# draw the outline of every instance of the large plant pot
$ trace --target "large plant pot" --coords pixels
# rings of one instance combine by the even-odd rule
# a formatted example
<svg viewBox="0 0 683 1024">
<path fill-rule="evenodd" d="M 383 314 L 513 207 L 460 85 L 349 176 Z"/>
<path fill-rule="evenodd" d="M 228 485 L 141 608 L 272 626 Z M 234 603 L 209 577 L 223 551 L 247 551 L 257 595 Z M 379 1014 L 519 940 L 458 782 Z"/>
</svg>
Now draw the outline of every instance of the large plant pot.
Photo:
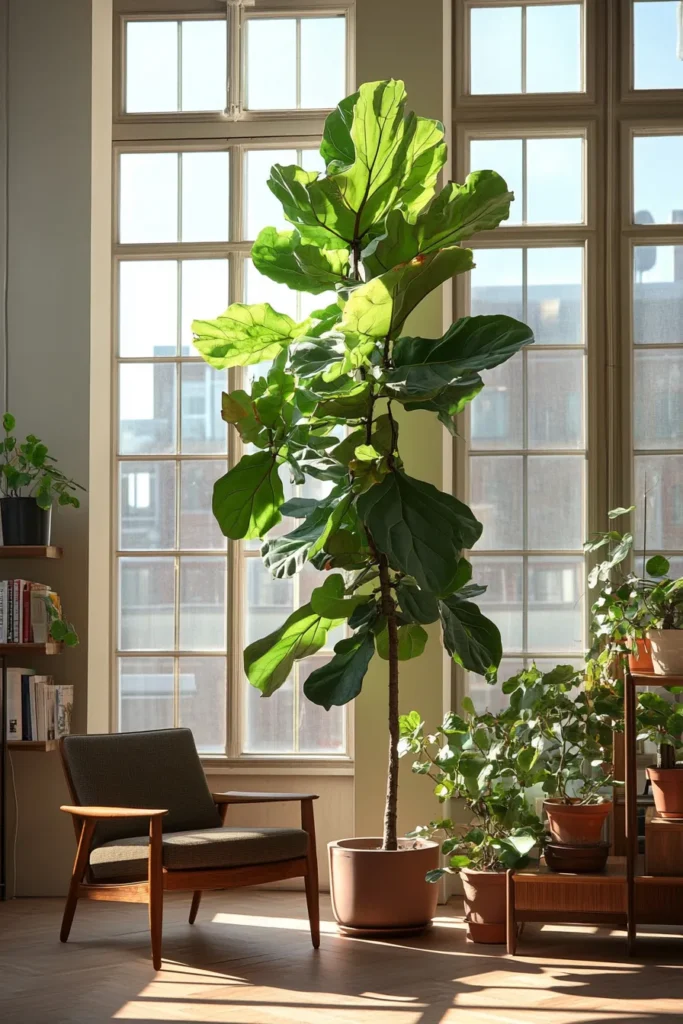
<svg viewBox="0 0 683 1024">
<path fill-rule="evenodd" d="M 652 660 L 655 674 L 662 675 L 666 674 L 677 675 L 683 674 L 683 630 L 671 629 L 673 630 L 649 630 L 647 636 L 651 644 Z"/>
<path fill-rule="evenodd" d="M 460 873 L 464 889 L 467 931 L 467 938 L 476 943 L 502 944 L 506 942 L 506 873 L 502 872 L 462 869 Z"/>
<path fill-rule="evenodd" d="M 651 643 L 649 639 L 637 639 L 636 644 L 637 650 L 636 654 L 628 654 L 628 661 L 630 672 L 654 672 L 651 648 Z"/>
<path fill-rule="evenodd" d="M 581 804 L 577 799 L 568 804 L 554 798 L 544 801 L 543 806 L 548 818 L 548 827 L 553 840 L 563 845 L 594 845 L 600 843 L 604 824 L 612 809 L 612 801 L 606 801 L 600 804 Z"/>
<path fill-rule="evenodd" d="M 38 506 L 35 498 L 27 497 L 5 497 L 0 500 L 0 513 L 2 525 L 2 540 L 3 546 L 49 546 L 51 531 L 51 509 L 45 510 Z"/>
<path fill-rule="evenodd" d="M 438 898 L 438 886 L 425 880 L 425 874 L 439 866 L 439 845 L 433 841 L 400 839 L 398 851 L 382 851 L 379 838 L 357 838 L 328 843 L 332 909 L 341 933 L 358 937 L 388 937 L 420 933 L 430 924 L 435 912 Z"/>
<path fill-rule="evenodd" d="M 605 869 L 610 851 L 610 844 L 606 842 L 590 845 L 567 845 L 551 842 L 546 845 L 544 853 L 546 864 L 551 871 L 561 873 L 599 873 Z"/>
<path fill-rule="evenodd" d="M 659 817 L 670 819 L 683 819 L 683 767 L 665 768 L 647 767 L 646 772 L 651 783 L 656 812 Z"/>
</svg>

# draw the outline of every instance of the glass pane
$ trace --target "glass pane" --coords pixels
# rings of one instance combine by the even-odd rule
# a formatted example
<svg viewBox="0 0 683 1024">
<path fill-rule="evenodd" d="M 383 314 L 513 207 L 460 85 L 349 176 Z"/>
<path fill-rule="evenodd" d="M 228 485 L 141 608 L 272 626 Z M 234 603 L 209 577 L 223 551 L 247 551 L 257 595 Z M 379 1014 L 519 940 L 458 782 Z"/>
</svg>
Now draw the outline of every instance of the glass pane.
<svg viewBox="0 0 683 1024">
<path fill-rule="evenodd" d="M 171 461 L 155 462 L 127 462 L 120 462 L 120 548 L 146 550 L 175 548 L 175 463 Z"/>
<path fill-rule="evenodd" d="M 246 108 L 252 110 L 283 109 L 297 108 L 296 39 L 296 19 L 248 19 L 246 26 L 247 41 L 246 54 Z"/>
<path fill-rule="evenodd" d="M 639 449 L 683 449 L 683 352 L 679 350 L 669 351 L 662 349 L 641 349 L 634 352 L 634 448 Z"/>
<path fill-rule="evenodd" d="M 182 111 L 212 111 L 225 109 L 227 90 L 227 53 L 226 22 L 222 20 L 181 21 L 182 41 Z"/>
<path fill-rule="evenodd" d="M 470 406 L 470 444 L 473 449 L 485 449 L 498 450 L 522 448 L 524 443 L 523 426 L 523 357 L 519 354 L 493 370 L 481 373 L 486 385 Z"/>
<path fill-rule="evenodd" d="M 502 176 L 506 182 L 509 190 L 515 194 L 515 201 L 511 203 L 509 219 L 503 222 L 504 225 L 521 224 L 523 220 L 523 144 L 521 139 L 510 139 L 486 140 L 472 140 L 470 144 L 470 170 L 492 169 Z"/>
<path fill-rule="evenodd" d="M 333 108 L 346 94 L 346 25 L 344 16 L 332 18 L 303 18 L 300 23 L 301 45 L 301 66 L 300 107 L 305 108 Z"/>
<path fill-rule="evenodd" d="M 286 166 L 297 163 L 297 150 L 248 150 L 245 155 L 244 185 L 246 220 L 246 238 L 253 241 L 264 227 L 273 226 L 281 230 L 293 228 L 285 220 L 281 204 L 271 192 L 267 184 L 271 168 L 276 163 Z"/>
<path fill-rule="evenodd" d="M 584 475 L 585 461 L 584 457 L 559 456 L 529 456 L 527 460 L 527 491 L 528 547 L 533 550 L 581 550 L 585 536 L 583 516 L 584 502 Z"/>
<path fill-rule="evenodd" d="M 477 603 L 482 609 L 497 625 L 501 632 L 503 643 L 503 649 L 507 652 L 521 651 L 523 647 L 523 561 L 521 557 L 493 557 L 472 555 L 473 581 L 488 587 L 486 593 L 477 599 Z"/>
<path fill-rule="evenodd" d="M 196 351 L 192 345 L 192 334 L 191 325 L 194 319 L 215 319 L 225 311 L 229 304 L 229 267 L 228 260 L 184 260 L 181 265 L 181 355 L 195 355 Z"/>
<path fill-rule="evenodd" d="M 664 245 L 660 246 L 636 246 L 634 250 L 634 340 L 636 344 L 673 344 L 683 342 L 683 246 Z"/>
<path fill-rule="evenodd" d="M 639 224 L 656 223 L 663 224 L 683 222 L 683 187 L 680 180 L 680 169 L 683 163 L 683 135 L 661 136 L 636 136 L 633 141 L 634 208 L 634 221 Z"/>
<path fill-rule="evenodd" d="M 298 294 L 286 285 L 277 283 L 262 275 L 255 268 L 251 260 L 246 260 L 246 303 L 261 303 L 268 302 L 277 312 L 288 315 L 298 322 Z"/>
<path fill-rule="evenodd" d="M 531 6 L 526 8 L 526 92 L 539 93 L 577 92 L 581 90 L 581 8 L 579 4 L 565 5 Z"/>
<path fill-rule="evenodd" d="M 120 561 L 120 586 L 119 645 L 121 650 L 172 650 L 174 646 L 174 598 L 175 578 L 174 559 L 169 557 L 159 558 L 134 558 L 122 557 Z"/>
<path fill-rule="evenodd" d="M 196 152 L 182 154 L 182 242 L 201 241 L 206 242 L 227 240 L 229 236 L 229 154 L 225 152 Z"/>
<path fill-rule="evenodd" d="M 477 249 L 474 253 L 475 267 L 470 275 L 471 297 L 471 315 L 507 315 L 517 319 L 524 319 L 523 284 L 523 249 Z"/>
<path fill-rule="evenodd" d="M 203 657 L 199 658 L 179 658 L 178 666 L 179 726 L 191 728 L 199 753 L 221 754 L 225 752 L 227 737 L 227 677 L 226 662 L 224 658 Z"/>
<path fill-rule="evenodd" d="M 246 635 L 245 646 L 267 635 L 279 627 L 284 620 L 294 609 L 293 579 L 276 580 L 264 567 L 260 557 L 248 557 L 246 561 Z"/>
<path fill-rule="evenodd" d="M 487 711 L 494 713 L 504 710 L 509 704 L 509 697 L 503 693 L 501 685 L 489 685 L 482 676 L 471 673 L 467 673 L 467 691 L 474 703 L 476 710 L 480 713 Z M 512 659 L 506 658 L 501 661 L 498 672 L 498 679 L 500 684 L 522 671 L 524 667 L 524 661 L 520 659 Z"/>
<path fill-rule="evenodd" d="M 473 8 L 470 15 L 471 61 L 471 81 L 470 90 L 472 94 L 496 94 L 519 93 L 522 89 L 522 7 L 503 7 L 498 9 Z"/>
<path fill-rule="evenodd" d="M 246 753 L 256 754 L 289 753 L 294 752 L 294 706 L 295 698 L 293 682 L 291 676 L 282 687 L 271 696 L 266 698 L 245 679 L 244 684 L 246 692 L 246 724 L 243 748 Z"/>
<path fill-rule="evenodd" d="M 227 378 L 225 372 L 218 371 L 203 363 L 186 363 L 182 365 L 181 378 L 181 452 L 192 454 L 211 454 L 227 452 L 227 424 L 222 420 L 221 413 L 222 394 L 227 390 Z"/>
<path fill-rule="evenodd" d="M 584 370 L 584 354 L 580 351 L 535 351 L 531 348 L 527 354 L 528 448 L 544 449 L 561 448 L 582 448 L 584 444 L 583 414 L 584 400 L 583 390 Z"/>
<path fill-rule="evenodd" d="M 634 4 L 634 85 L 636 89 L 683 89 L 683 63 L 680 58 L 679 43 L 679 31 L 680 5 L 679 0 L 638 0 Z"/>
<path fill-rule="evenodd" d="M 654 551 L 683 550 L 683 455 L 671 455 L 659 456 L 635 456 L 635 491 L 632 499 L 636 507 L 635 544 L 639 550 Z M 647 533 L 645 537 L 643 511 L 647 500 Z"/>
<path fill-rule="evenodd" d="M 478 547 L 491 550 L 518 549 L 523 548 L 523 458 L 519 456 L 475 456 L 470 460 L 470 502 L 473 512 L 484 528 Z M 500 514 L 504 508 L 505 514 Z"/>
<path fill-rule="evenodd" d="M 583 250 L 579 248 L 558 248 L 527 248 L 527 302 L 526 321 L 532 329 L 537 344 L 583 344 Z"/>
<path fill-rule="evenodd" d="M 343 753 L 345 749 L 344 732 L 344 707 L 333 707 L 328 711 L 306 699 L 303 693 L 303 684 L 311 673 L 331 660 L 332 654 L 319 654 L 300 662 L 298 672 L 300 689 L 298 715 L 299 736 L 298 749 L 302 753 L 323 755 Z"/>
<path fill-rule="evenodd" d="M 177 353 L 177 262 L 168 260 L 162 261 L 120 261 L 119 266 L 119 353 L 124 357 L 157 356 L 171 356 Z"/>
<path fill-rule="evenodd" d="M 318 149 L 303 149 L 299 151 L 299 166 L 308 171 L 316 171 L 323 174 L 326 170 L 325 162 Z"/>
<path fill-rule="evenodd" d="M 538 557 L 528 558 L 528 649 L 532 651 L 576 651 L 584 649 L 583 622 L 584 565 L 583 557 Z"/>
<path fill-rule="evenodd" d="M 180 545 L 181 549 L 198 550 L 226 549 L 226 539 L 222 534 L 212 513 L 212 495 L 214 482 L 227 472 L 227 464 L 222 461 L 182 461 L 181 466 L 180 535 Z"/>
<path fill-rule="evenodd" d="M 128 113 L 143 112 L 168 112 L 178 110 L 178 23 L 174 21 L 142 22 L 129 21 L 126 25 L 126 93 L 125 108 Z"/>
<path fill-rule="evenodd" d="M 527 139 L 527 171 L 526 186 L 528 223 L 579 223 L 583 221 L 583 140 L 578 138 Z"/>
<path fill-rule="evenodd" d="M 174 153 L 123 153 L 120 158 L 120 209 L 119 240 L 123 243 L 149 243 L 176 242 L 178 238 L 178 156 Z"/>
<path fill-rule="evenodd" d="M 144 731 L 174 727 L 174 677 L 173 660 L 169 658 L 119 658 L 119 715 L 118 728 L 120 732 L 133 731 Z"/>
<path fill-rule="evenodd" d="M 135 364 L 122 364 L 119 368 L 119 413 L 120 419 L 119 448 L 120 454 L 166 454 L 175 451 L 176 419 L 176 373 L 174 364 L 139 363 Z"/>
<path fill-rule="evenodd" d="M 179 646 L 181 650 L 196 650 L 201 651 L 226 650 L 226 612 L 227 560 L 223 557 L 181 557 L 180 562 L 180 609 Z"/>
</svg>

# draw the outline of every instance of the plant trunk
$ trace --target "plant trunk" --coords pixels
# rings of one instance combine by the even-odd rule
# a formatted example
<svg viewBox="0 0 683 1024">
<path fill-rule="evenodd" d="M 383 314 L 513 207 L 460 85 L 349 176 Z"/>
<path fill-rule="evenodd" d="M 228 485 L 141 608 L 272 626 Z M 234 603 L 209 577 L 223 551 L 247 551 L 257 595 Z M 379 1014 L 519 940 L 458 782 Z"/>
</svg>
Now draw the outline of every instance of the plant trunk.
<svg viewBox="0 0 683 1024">
<path fill-rule="evenodd" d="M 659 769 L 671 769 L 676 767 L 676 751 L 674 747 L 668 744 L 660 744 L 657 749 L 657 754 L 656 767 Z"/>
<path fill-rule="evenodd" d="M 380 555 L 379 562 L 380 585 L 382 602 L 382 611 L 387 620 L 389 656 L 389 700 L 388 713 L 389 735 L 389 752 L 386 800 L 382 849 L 388 851 L 394 851 L 398 849 L 397 834 L 397 810 L 399 761 L 398 754 L 399 732 L 399 682 L 398 637 L 396 613 L 396 607 L 391 591 L 388 562 L 385 555 Z"/>
</svg>

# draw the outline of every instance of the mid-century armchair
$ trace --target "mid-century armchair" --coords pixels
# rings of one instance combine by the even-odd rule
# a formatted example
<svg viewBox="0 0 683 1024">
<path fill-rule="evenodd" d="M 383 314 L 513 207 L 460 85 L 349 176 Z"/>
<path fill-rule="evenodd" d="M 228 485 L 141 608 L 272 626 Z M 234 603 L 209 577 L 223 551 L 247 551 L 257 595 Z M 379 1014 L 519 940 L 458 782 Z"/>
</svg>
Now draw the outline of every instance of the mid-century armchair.
<svg viewBox="0 0 683 1024">
<path fill-rule="evenodd" d="M 67 941 L 79 898 L 148 903 L 154 969 L 161 967 L 163 891 L 193 891 L 189 922 L 194 923 L 203 891 L 232 888 L 303 876 L 313 947 L 319 948 L 318 878 L 312 794 L 231 792 L 210 794 L 191 731 L 183 728 L 147 732 L 67 736 L 60 741 L 60 752 L 73 804 L 60 809 L 72 815 L 78 845 L 60 933 L 61 942 Z M 301 829 L 291 828 L 225 826 L 230 804 L 301 801 Z"/>
</svg>

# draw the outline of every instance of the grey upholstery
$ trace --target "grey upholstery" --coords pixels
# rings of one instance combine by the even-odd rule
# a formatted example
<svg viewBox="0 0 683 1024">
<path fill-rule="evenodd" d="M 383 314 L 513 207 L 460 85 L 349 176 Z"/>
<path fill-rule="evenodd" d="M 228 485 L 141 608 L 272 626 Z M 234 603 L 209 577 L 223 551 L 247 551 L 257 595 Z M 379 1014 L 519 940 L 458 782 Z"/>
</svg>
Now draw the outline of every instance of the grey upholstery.
<svg viewBox="0 0 683 1024">
<path fill-rule="evenodd" d="M 65 737 L 63 748 L 77 803 L 82 805 L 163 808 L 170 812 L 162 819 L 163 833 L 182 832 L 218 828 L 222 822 L 211 796 L 190 729 L 180 729 L 111 734 L 73 735 Z M 92 847 L 98 847 L 115 840 L 138 837 L 141 831 L 140 818 L 112 820 L 97 823 Z"/>
<path fill-rule="evenodd" d="M 225 868 L 268 863 L 306 856 L 308 836 L 304 830 L 290 828 L 222 827 L 200 831 L 184 831 L 163 836 L 163 863 L 167 869 L 188 870 L 212 868 Z M 92 851 L 90 861 L 94 878 L 99 881 L 114 879 L 132 881 L 147 878 L 147 863 L 149 840 L 147 834 L 110 841 Z"/>
</svg>

